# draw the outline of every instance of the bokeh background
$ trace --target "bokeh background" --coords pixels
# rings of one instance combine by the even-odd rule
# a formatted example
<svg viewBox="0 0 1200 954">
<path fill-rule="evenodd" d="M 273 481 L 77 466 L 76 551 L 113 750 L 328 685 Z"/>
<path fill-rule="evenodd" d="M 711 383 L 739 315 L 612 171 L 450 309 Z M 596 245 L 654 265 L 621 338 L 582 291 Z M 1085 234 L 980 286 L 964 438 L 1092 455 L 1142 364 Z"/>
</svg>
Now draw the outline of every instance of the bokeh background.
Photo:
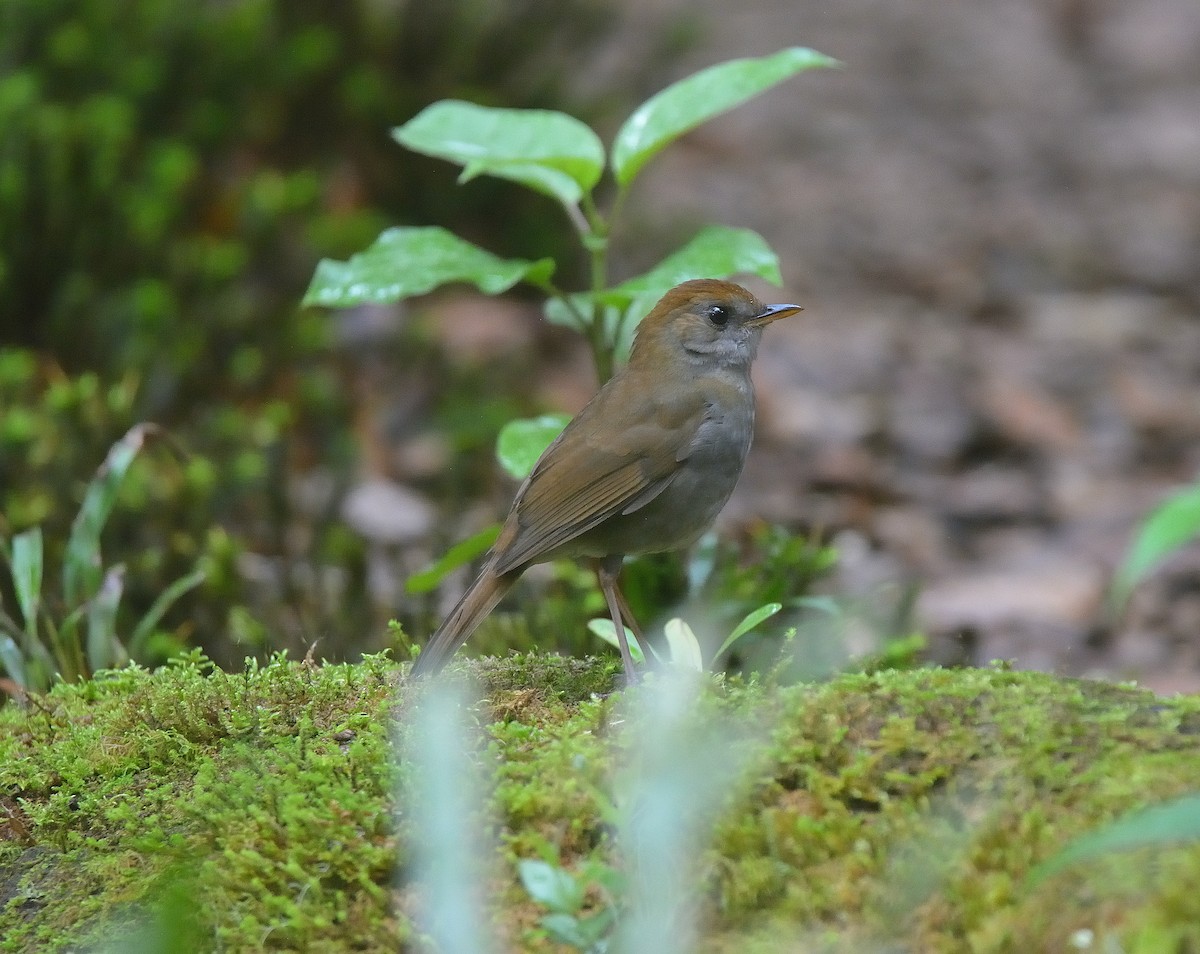
<svg viewBox="0 0 1200 954">
<path fill-rule="evenodd" d="M 840 561 L 811 585 L 862 610 L 841 635 L 852 648 L 917 628 L 941 663 L 1010 658 L 1019 666 L 1141 680 L 1164 691 L 1200 688 L 1200 552 L 1180 551 L 1117 613 L 1109 603 L 1111 575 L 1139 521 L 1165 493 L 1200 474 L 1200 6 L 1192 0 L 915 0 L 836 3 L 592 0 L 512 3 L 276 0 L 3 0 L 0 20 L 0 535 L 43 524 L 54 566 L 85 487 L 108 447 L 138 420 L 160 421 L 191 451 L 184 463 L 152 450 L 135 466 L 104 537 L 105 557 L 127 563 L 125 610 L 134 619 L 169 581 L 199 563 L 209 577 L 164 619 L 153 653 L 197 645 L 225 664 L 280 648 L 343 659 L 387 645 L 390 617 L 420 639 L 466 581 L 463 569 L 430 595 L 406 594 L 404 578 L 505 510 L 513 488 L 491 458 L 496 431 L 513 415 L 579 408 L 595 387 L 582 343 L 543 322 L 533 296 L 488 300 L 455 288 L 401 307 L 329 313 L 297 306 L 318 259 L 351 255 L 389 224 L 442 224 L 502 255 L 564 257 L 566 285 L 581 279 L 568 225 L 549 201 L 493 179 L 456 186 L 456 169 L 399 148 L 389 131 L 438 98 L 563 109 L 594 125 L 606 140 L 637 104 L 668 82 L 720 60 L 806 44 L 840 59 L 844 69 L 805 74 L 690 135 L 647 167 L 616 231 L 615 279 L 637 273 L 709 221 L 757 229 L 780 253 L 787 289 L 755 291 L 806 304 L 804 319 L 775 326 L 759 363 L 760 431 L 745 478 L 721 521 L 746 585 L 770 525 L 836 546 Z M 540 570 L 484 636 L 486 647 L 543 645 L 594 598 L 571 569 Z"/>
</svg>

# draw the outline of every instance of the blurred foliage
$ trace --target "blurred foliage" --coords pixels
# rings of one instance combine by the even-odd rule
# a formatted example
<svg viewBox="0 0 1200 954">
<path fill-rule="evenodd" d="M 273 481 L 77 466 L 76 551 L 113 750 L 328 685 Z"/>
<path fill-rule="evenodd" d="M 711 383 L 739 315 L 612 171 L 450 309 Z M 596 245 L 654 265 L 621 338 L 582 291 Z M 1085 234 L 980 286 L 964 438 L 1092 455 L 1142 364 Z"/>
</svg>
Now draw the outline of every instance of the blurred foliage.
<svg viewBox="0 0 1200 954">
<path fill-rule="evenodd" d="M 537 105 L 556 100 L 575 51 L 601 37 L 602 4 L 589 0 L 555 4 L 524 2 L 488 8 L 467 1 L 435 4 L 261 0 L 198 4 L 177 0 L 8 0 L 0 16 L 0 242 L 0 337 L 54 352 L 67 366 L 112 370 L 132 365 L 149 369 L 143 399 L 156 414 L 190 388 L 208 392 L 217 355 L 227 384 L 251 385 L 290 356 L 297 343 L 287 324 L 316 256 L 357 248 L 393 218 L 437 218 L 478 232 L 485 206 L 491 238 L 501 247 L 558 226 L 555 210 L 486 189 L 458 190 L 437 163 L 399 151 L 379 130 L 438 96 L 454 93 Z"/>
<path fill-rule="evenodd" d="M 47 690 L 56 677 L 71 681 L 88 678 L 99 671 L 127 664 L 131 658 L 150 658 L 163 618 L 179 598 L 203 582 L 207 574 L 199 567 L 172 582 L 157 597 L 146 613 L 128 628 L 122 625 L 121 605 L 126 586 L 126 564 L 110 564 L 103 558 L 101 537 L 131 467 L 144 448 L 170 439 L 157 425 L 139 423 L 114 444 L 89 484 L 63 552 L 61 567 L 46 566 L 43 530 L 38 525 L 6 540 L 0 538 L 0 563 L 4 564 L 19 612 L 10 613 L 0 600 L 0 665 L 24 692 Z"/>
<path fill-rule="evenodd" d="M 1110 596 L 1112 606 L 1119 610 L 1139 583 L 1150 575 L 1173 553 L 1200 540 L 1200 481 L 1174 493 L 1154 509 L 1137 529 L 1123 563 L 1116 571 Z"/>
<path fill-rule="evenodd" d="M 781 603 L 783 611 L 773 615 L 738 642 L 750 648 L 720 660 L 731 668 L 766 670 L 776 665 L 783 644 L 802 626 L 832 628 L 844 609 L 820 594 L 836 564 L 837 554 L 833 547 L 805 537 L 786 527 L 760 524 L 738 539 L 721 539 L 709 532 L 690 553 L 653 554 L 625 560 L 620 584 L 653 649 L 670 656 L 662 638 L 662 624 L 668 616 L 680 616 L 699 633 L 707 659 L 744 619 L 767 603 Z M 588 629 L 589 619 L 608 615 L 591 569 L 574 561 L 557 561 L 527 573 L 531 578 L 543 574 L 537 600 L 520 600 L 521 612 L 495 611 L 472 638 L 472 653 L 481 655 L 533 650 L 579 655 L 594 654 L 602 645 Z M 881 628 L 876 634 L 879 645 L 896 634 Z M 432 617 L 420 624 L 437 623 Z"/>
<path fill-rule="evenodd" d="M 262 637 L 262 625 L 249 625 L 244 584 L 236 564 L 243 545 L 213 521 L 216 514 L 236 512 L 237 502 L 263 498 L 271 478 L 268 452 L 290 420 L 286 405 L 273 401 L 251 416 L 230 411 L 216 416 L 207 432 L 210 455 L 185 454 L 182 460 L 134 461 L 121 483 L 102 535 L 106 549 L 127 567 L 121 618 L 130 621 L 143 615 L 170 583 L 199 565 L 205 569 L 206 584 L 170 615 L 169 637 L 149 640 L 143 662 L 159 661 L 197 632 L 236 634 L 243 650 L 257 649 Z M 93 371 L 70 378 L 53 362 L 24 349 L 0 349 L 0 510 L 0 541 L 8 541 L 30 527 L 42 527 L 46 567 L 64 566 L 72 522 L 85 499 L 89 484 L 112 444 L 133 426 L 140 380 L 134 371 L 105 386 Z M 0 604 L 15 605 L 11 581 L 0 578 Z"/>
<path fill-rule="evenodd" d="M 271 641 L 296 647 L 323 638 L 322 652 L 336 657 L 358 647 L 372 617 L 364 592 L 363 544 L 338 518 L 338 495 L 352 477 L 355 458 L 346 376 L 355 370 L 330 359 L 338 325 L 295 307 L 316 259 L 361 248 L 386 222 L 437 219 L 502 251 L 533 242 L 564 246 L 569 227 L 549 202 L 529 201 L 495 181 L 454 189 L 451 168 L 404 150 L 380 132 L 432 100 L 452 95 L 531 106 L 563 106 L 579 53 L 603 41 L 612 22 L 605 0 L 529 1 L 489 6 L 462 0 L 433 4 L 387 0 L 238 0 L 198 4 L 175 0 L 9 0 L 0 6 L 0 525 L 4 538 L 42 524 L 48 562 L 56 564 L 89 479 L 113 442 L 140 420 L 164 422 L 192 454 L 184 466 L 132 466 L 104 535 L 106 550 L 130 568 L 124 605 L 143 613 L 169 582 L 201 561 L 208 581 L 173 613 L 223 663 Z M 327 490 L 298 502 L 294 478 L 324 469 Z"/>
</svg>

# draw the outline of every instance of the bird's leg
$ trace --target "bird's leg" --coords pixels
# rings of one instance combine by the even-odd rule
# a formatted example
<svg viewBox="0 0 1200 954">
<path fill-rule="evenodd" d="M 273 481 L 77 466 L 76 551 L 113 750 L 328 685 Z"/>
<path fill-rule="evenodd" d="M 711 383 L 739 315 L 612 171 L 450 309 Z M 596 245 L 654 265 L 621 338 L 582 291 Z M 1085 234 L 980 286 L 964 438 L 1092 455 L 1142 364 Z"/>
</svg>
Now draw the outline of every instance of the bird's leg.
<svg viewBox="0 0 1200 954">
<path fill-rule="evenodd" d="M 629 683 L 636 683 L 639 679 L 628 644 L 623 618 L 623 612 L 628 615 L 631 627 L 636 632 L 636 624 L 617 585 L 623 557 L 619 555 L 605 557 L 596 563 L 596 572 L 599 584 L 606 601 L 616 632 L 625 673 Z"/>
<path fill-rule="evenodd" d="M 629 600 L 625 600 L 625 595 L 619 587 L 613 590 L 617 595 L 617 606 L 625 620 L 625 625 L 629 627 L 637 638 L 637 643 L 642 649 L 643 654 L 647 652 L 646 639 L 642 634 L 642 628 L 637 623 L 637 619 L 634 615 L 634 611 L 629 609 Z M 649 665 L 650 656 L 646 656 L 646 661 Z"/>
</svg>

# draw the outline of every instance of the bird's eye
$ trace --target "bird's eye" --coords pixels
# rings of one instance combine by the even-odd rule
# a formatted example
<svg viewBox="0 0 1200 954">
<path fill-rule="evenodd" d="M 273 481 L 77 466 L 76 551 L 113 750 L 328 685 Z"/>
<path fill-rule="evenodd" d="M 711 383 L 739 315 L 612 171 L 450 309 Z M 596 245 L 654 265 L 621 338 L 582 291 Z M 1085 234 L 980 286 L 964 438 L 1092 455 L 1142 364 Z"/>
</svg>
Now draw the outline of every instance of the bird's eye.
<svg viewBox="0 0 1200 954">
<path fill-rule="evenodd" d="M 709 320 L 717 327 L 723 327 L 727 324 L 731 317 L 729 309 L 721 305 L 712 305 L 707 310 L 706 314 Z"/>
</svg>

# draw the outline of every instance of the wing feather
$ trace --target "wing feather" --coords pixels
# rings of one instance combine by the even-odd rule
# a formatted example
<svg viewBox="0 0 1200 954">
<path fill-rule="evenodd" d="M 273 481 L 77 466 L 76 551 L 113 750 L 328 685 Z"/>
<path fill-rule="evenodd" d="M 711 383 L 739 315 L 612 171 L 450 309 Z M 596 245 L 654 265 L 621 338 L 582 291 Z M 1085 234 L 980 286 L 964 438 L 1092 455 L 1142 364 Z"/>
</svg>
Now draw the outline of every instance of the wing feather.
<svg viewBox="0 0 1200 954">
<path fill-rule="evenodd" d="M 613 423 L 612 407 L 605 407 L 603 390 L 546 451 L 518 493 L 509 522 L 516 527 L 503 549 L 497 553 L 496 572 L 503 573 L 529 563 L 590 530 L 616 514 L 630 513 L 649 503 L 667 487 L 684 462 L 705 414 L 705 407 L 678 402 L 660 407 L 658 414 L 643 414 L 641 423 L 622 428 L 606 427 L 602 433 L 610 438 L 603 446 L 597 439 L 593 419 Z"/>
</svg>

